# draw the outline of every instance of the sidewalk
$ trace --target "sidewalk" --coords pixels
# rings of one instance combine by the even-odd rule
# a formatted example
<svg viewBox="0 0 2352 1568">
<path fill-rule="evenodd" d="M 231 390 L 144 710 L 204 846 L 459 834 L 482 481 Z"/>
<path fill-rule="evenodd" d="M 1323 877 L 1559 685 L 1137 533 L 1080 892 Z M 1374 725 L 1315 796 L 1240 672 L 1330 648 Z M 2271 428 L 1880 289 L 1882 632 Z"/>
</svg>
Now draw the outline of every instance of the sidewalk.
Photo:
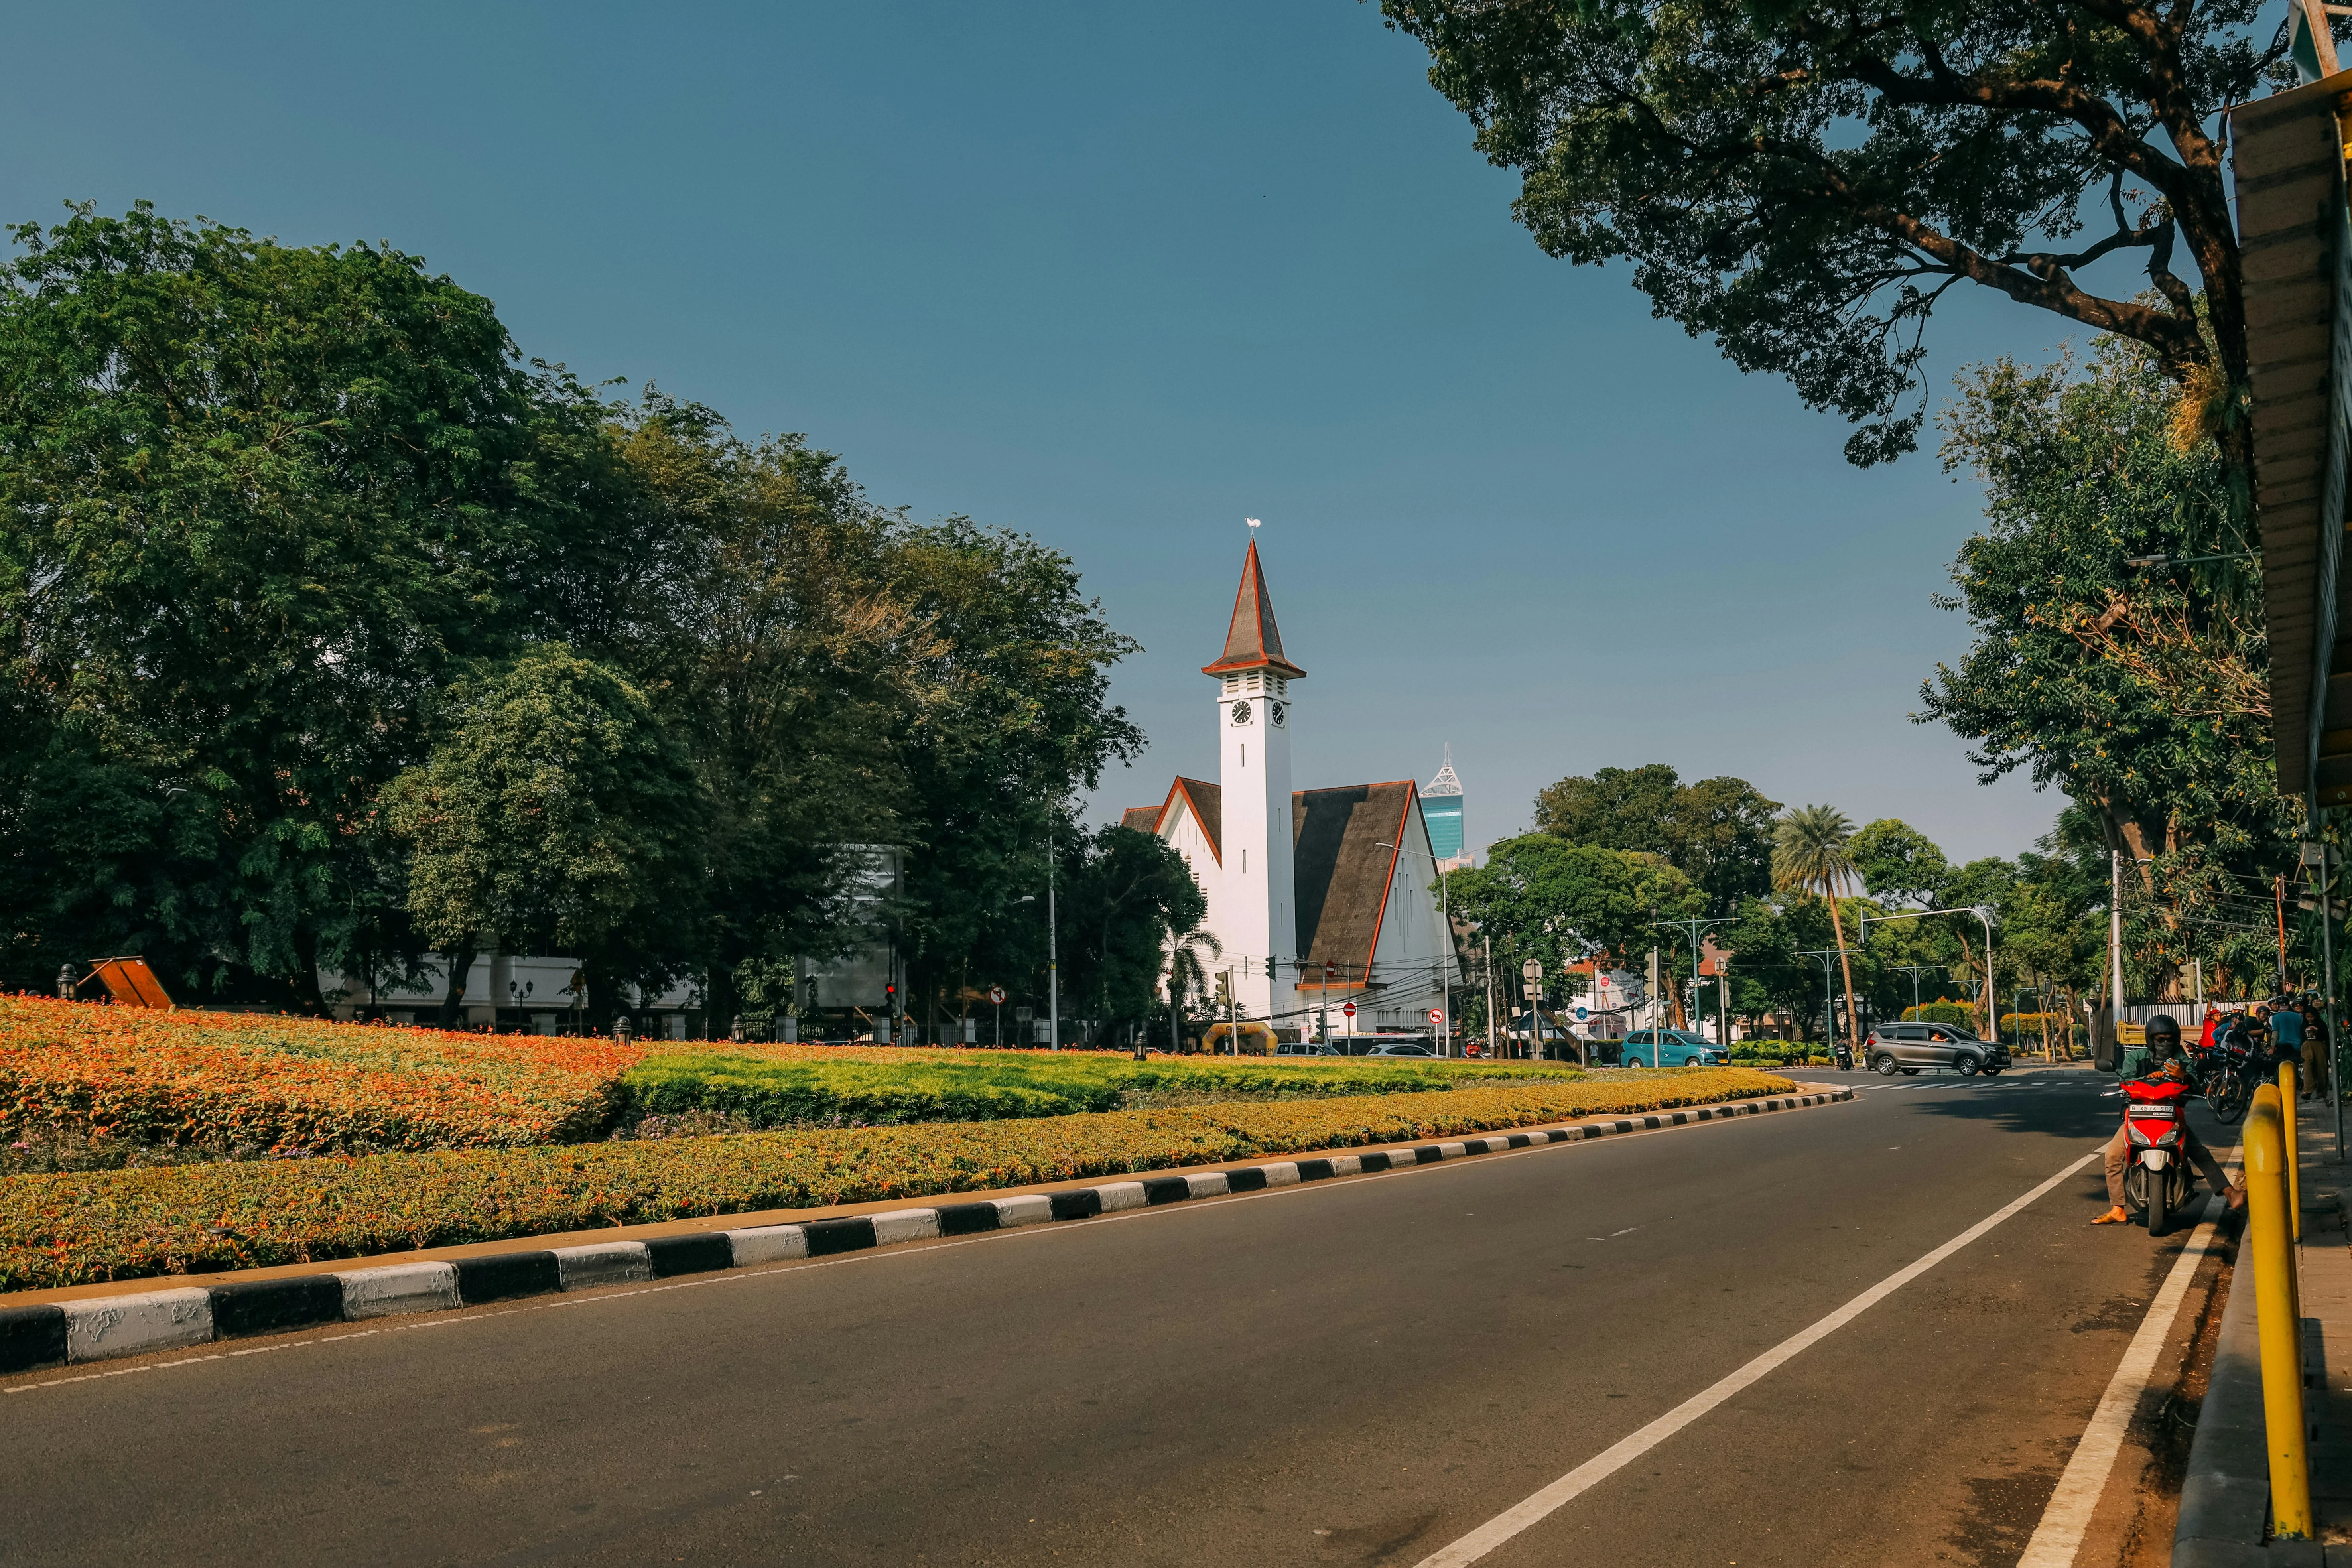
<svg viewBox="0 0 2352 1568">
<path fill-rule="evenodd" d="M 2334 1111 L 2322 1102 L 2298 1104 L 2297 1131 L 2303 1228 L 2298 1260 L 2301 1274 L 2306 1419 L 2316 1542 L 2268 1542 L 2268 1473 L 2252 1275 L 2234 1275 L 2223 1315 L 2216 1354 L 2184 1481 L 2172 1560 L 2175 1568 L 2218 1568 L 2236 1564 L 2352 1566 L 2352 1232 L 2347 1232 L 2347 1204 L 2352 1202 L 2352 1166 L 2336 1162 Z"/>
</svg>

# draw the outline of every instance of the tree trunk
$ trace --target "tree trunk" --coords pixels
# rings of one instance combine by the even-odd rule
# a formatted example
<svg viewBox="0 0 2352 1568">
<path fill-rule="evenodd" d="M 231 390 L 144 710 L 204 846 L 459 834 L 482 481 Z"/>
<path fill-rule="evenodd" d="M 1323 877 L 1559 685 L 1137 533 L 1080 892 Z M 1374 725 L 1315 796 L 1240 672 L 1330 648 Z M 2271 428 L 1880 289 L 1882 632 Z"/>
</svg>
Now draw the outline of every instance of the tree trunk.
<svg viewBox="0 0 2352 1568">
<path fill-rule="evenodd" d="M 439 1026 L 446 1029 L 455 1029 L 461 1022 L 465 983 L 469 971 L 478 953 L 476 949 L 451 949 L 442 955 L 446 967 L 448 984 L 439 1016 Z"/>
<path fill-rule="evenodd" d="M 1848 1020 L 1850 1042 L 1858 1058 L 1862 1048 L 1862 1037 L 1858 1027 L 1849 960 L 1843 935 L 1842 921 L 1836 898 L 1832 894 L 1828 900 L 1832 920 L 1833 933 L 1845 985 L 1845 1007 Z M 1833 1016 L 1828 1022 L 1832 1053 L 1835 1047 Z"/>
</svg>

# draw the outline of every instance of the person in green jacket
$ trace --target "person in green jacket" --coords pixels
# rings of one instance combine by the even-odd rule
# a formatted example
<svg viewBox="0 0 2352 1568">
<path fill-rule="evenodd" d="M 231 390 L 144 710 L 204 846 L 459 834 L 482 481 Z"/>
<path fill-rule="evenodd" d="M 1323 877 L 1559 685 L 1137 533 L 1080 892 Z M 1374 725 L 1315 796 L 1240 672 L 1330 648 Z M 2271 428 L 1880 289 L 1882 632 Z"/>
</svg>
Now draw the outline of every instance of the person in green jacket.
<svg viewBox="0 0 2352 1568">
<path fill-rule="evenodd" d="M 2160 1013 L 2147 1021 L 2141 1046 L 2124 1045 L 2118 1058 L 2118 1083 L 2139 1079 L 2168 1079 L 2188 1083 L 2194 1093 L 2199 1088 L 2194 1069 L 2181 1051 L 2178 1022 Z M 2120 1124 L 2104 1152 L 2104 1169 L 2111 1207 L 2093 1221 L 2094 1225 L 2118 1225 L 2129 1222 L 2124 1201 L 2125 1175 L 2132 1156 L 2127 1126 Z M 2244 1187 L 2229 1184 L 2221 1164 L 2184 1121 L 2180 1124 L 2180 1156 L 2190 1163 L 2214 1192 L 2223 1194 L 2228 1206 L 2234 1209 L 2244 1203 Z"/>
</svg>

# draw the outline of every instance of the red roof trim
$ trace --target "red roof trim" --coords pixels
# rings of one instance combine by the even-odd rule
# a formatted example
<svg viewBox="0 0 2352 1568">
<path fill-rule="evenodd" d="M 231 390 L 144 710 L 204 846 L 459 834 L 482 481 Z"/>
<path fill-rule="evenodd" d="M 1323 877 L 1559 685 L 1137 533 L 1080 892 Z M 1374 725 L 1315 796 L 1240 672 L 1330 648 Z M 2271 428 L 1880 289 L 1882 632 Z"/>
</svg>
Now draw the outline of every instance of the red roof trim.
<svg viewBox="0 0 2352 1568">
<path fill-rule="evenodd" d="M 1249 546 L 1224 647 L 1218 660 L 1203 668 L 1202 673 L 1215 675 L 1257 668 L 1272 668 L 1292 678 L 1305 677 L 1305 671 L 1286 659 L 1253 536 Z"/>
<path fill-rule="evenodd" d="M 1162 805 L 1160 820 L 1154 830 L 1167 824 L 1169 808 L 1181 797 L 1196 824 L 1201 826 L 1202 838 L 1207 843 L 1217 864 L 1222 868 L 1222 848 L 1217 837 L 1208 831 L 1206 821 L 1185 784 L 1186 781 L 1179 775 L 1172 784 L 1168 798 Z"/>
<path fill-rule="evenodd" d="M 1417 801 L 1417 783 L 1412 780 L 1387 781 L 1368 787 L 1378 788 L 1402 784 L 1406 791 L 1398 821 L 1397 836 L 1390 856 L 1388 875 L 1383 884 L 1379 912 L 1374 919 L 1370 948 L 1367 953 L 1365 973 L 1370 976 L 1385 920 L 1390 896 L 1393 889 L 1396 863 L 1402 851 L 1402 824 L 1409 819 L 1409 812 Z"/>
</svg>

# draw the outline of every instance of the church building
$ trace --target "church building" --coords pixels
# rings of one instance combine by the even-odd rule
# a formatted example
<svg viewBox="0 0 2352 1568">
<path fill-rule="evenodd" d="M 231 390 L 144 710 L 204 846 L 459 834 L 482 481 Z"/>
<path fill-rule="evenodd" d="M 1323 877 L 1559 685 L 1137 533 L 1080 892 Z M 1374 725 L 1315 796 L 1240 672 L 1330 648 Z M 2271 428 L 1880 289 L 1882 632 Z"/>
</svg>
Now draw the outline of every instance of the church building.
<svg viewBox="0 0 2352 1568">
<path fill-rule="evenodd" d="M 1123 826 L 1157 834 L 1185 858 L 1206 898 L 1205 927 L 1223 943 L 1223 958 L 1202 962 L 1225 973 L 1242 1018 L 1267 1022 L 1284 1039 L 1393 1031 L 1433 1033 L 1429 1012 L 1445 1006 L 1448 984 L 1461 984 L 1460 957 L 1444 929 L 1435 891 L 1436 852 L 1413 780 L 1293 790 L 1292 743 L 1305 711 L 1293 689 L 1307 673 L 1286 658 L 1253 538 L 1223 652 L 1202 673 L 1215 681 L 1214 708 L 1221 743 L 1217 781 L 1177 777 L 1160 805 L 1126 810 Z"/>
</svg>

